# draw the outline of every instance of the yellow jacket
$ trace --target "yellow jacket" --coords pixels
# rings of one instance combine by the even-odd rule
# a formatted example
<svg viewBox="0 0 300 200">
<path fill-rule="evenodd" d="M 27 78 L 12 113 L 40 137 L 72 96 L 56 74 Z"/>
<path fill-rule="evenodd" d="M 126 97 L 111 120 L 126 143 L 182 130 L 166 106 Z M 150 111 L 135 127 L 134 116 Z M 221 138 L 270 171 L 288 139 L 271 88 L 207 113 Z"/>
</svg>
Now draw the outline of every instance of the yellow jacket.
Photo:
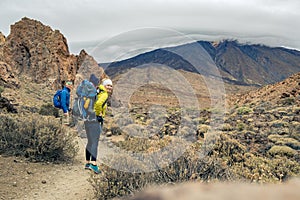
<svg viewBox="0 0 300 200">
<path fill-rule="evenodd" d="M 97 98 L 97 99 L 94 105 L 94 109 L 96 114 L 96 116 L 100 116 L 104 117 L 106 112 L 107 106 L 108 93 L 106 89 L 103 85 L 99 85 L 100 92 L 98 93 Z"/>
</svg>

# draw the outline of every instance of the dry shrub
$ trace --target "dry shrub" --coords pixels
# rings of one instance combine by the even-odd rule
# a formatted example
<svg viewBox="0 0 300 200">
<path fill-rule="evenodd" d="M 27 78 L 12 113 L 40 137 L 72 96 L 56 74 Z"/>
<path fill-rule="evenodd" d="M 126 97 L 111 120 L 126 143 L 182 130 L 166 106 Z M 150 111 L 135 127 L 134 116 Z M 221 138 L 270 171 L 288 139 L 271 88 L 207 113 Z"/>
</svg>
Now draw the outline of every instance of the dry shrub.
<svg viewBox="0 0 300 200">
<path fill-rule="evenodd" d="M 231 169 L 231 174 L 234 174 L 238 179 L 247 181 L 263 183 L 275 183 L 279 181 L 285 181 L 292 177 L 299 176 L 300 172 L 300 166 L 298 162 L 289 159 L 285 157 L 281 157 L 277 156 L 273 158 L 269 159 L 265 157 L 257 156 L 252 154 L 248 153 L 244 157 L 244 161 L 240 163 L 236 163 Z"/>
<path fill-rule="evenodd" d="M 272 155 L 279 155 L 283 157 L 284 156 L 290 157 L 292 158 L 296 156 L 297 156 L 297 150 L 295 150 L 290 147 L 283 145 L 284 146 L 274 145 L 268 152 Z"/>
<path fill-rule="evenodd" d="M 216 155 L 218 154 L 212 155 L 199 156 L 199 151 L 201 144 L 197 143 L 192 145 L 185 151 L 169 144 L 168 151 L 160 153 L 155 153 L 151 152 L 153 157 L 149 156 L 147 163 L 142 159 L 138 159 L 134 160 L 130 155 L 115 155 L 111 157 L 112 162 L 107 166 L 101 166 L 102 174 L 99 176 L 92 176 L 90 180 L 94 189 L 96 198 L 99 199 L 108 199 L 130 195 L 151 185 L 183 182 L 191 180 L 202 180 L 206 181 L 218 179 L 219 180 L 227 180 L 231 177 L 228 173 L 228 167 L 221 158 Z M 135 143 L 137 149 L 135 152 L 141 151 L 139 145 L 145 145 L 141 143 Z M 128 145 L 133 149 L 132 141 L 130 141 Z M 125 172 L 121 169 L 126 169 L 131 172 Z M 149 170 L 148 166 L 152 166 L 152 169 Z M 136 171 L 137 167 L 140 171 Z M 116 165 L 118 169 L 115 169 Z"/>
<path fill-rule="evenodd" d="M 163 185 L 171 183 L 178 183 L 188 181 L 198 181 L 205 182 L 217 180 L 229 180 L 266 183 L 284 181 L 294 176 L 299 176 L 300 172 L 300 164 L 295 160 L 284 157 L 273 156 L 265 157 L 248 152 L 248 148 L 229 135 L 221 133 L 210 133 L 210 135 L 205 136 L 205 140 L 200 140 L 192 144 L 188 148 L 183 149 L 170 145 L 170 149 L 166 152 L 158 154 L 153 153 L 155 159 L 151 160 L 145 164 L 142 159 L 135 160 L 130 156 L 117 155 L 113 157 L 113 163 L 101 167 L 103 173 L 99 176 L 92 176 L 91 181 L 94 188 L 97 199 L 108 199 L 131 195 L 151 185 Z M 139 152 L 141 148 L 139 145 L 145 146 L 145 143 L 137 142 L 133 145 L 131 140 L 122 143 L 124 149 L 130 149 L 134 152 Z M 166 162 L 165 166 L 150 162 L 155 160 L 159 163 Z M 152 170 L 144 170 L 149 166 L 157 166 Z M 129 169 L 133 172 L 123 172 L 122 169 Z M 136 167 L 142 170 L 139 172 L 135 171 Z M 118 170 L 111 167 L 118 165 Z"/>
<path fill-rule="evenodd" d="M 69 132 L 66 128 L 62 126 L 58 120 L 52 117 L 48 117 L 35 114 L 29 115 L 1 115 L 0 122 L 0 153 L 8 155 L 23 156 L 29 158 L 30 160 L 43 161 L 67 161 L 72 159 L 76 155 L 78 147 L 74 140 L 75 136 L 74 133 Z"/>
<path fill-rule="evenodd" d="M 50 103 L 42 105 L 39 111 L 40 116 L 41 115 L 50 116 L 59 117 L 59 109 L 54 107 L 53 104 Z"/>
</svg>

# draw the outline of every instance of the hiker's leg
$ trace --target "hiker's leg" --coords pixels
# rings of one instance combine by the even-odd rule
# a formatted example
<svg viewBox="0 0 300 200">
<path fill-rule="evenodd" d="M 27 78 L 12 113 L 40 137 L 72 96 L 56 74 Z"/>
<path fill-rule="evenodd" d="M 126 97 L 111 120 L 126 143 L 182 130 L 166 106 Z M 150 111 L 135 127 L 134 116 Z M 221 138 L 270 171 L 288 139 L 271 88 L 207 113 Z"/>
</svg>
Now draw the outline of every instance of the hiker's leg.
<svg viewBox="0 0 300 200">
<path fill-rule="evenodd" d="M 69 125 L 70 123 L 70 118 L 69 114 L 65 115 L 66 114 L 63 114 L 62 123 L 65 125 Z"/>
<path fill-rule="evenodd" d="M 99 123 L 98 122 L 94 122 L 92 123 L 93 129 L 92 137 L 91 152 L 91 157 L 92 155 L 91 161 L 95 163 L 97 159 L 98 149 L 99 138 L 100 136 L 101 131 L 101 127 Z"/>
<path fill-rule="evenodd" d="M 98 148 L 98 144 L 101 131 L 101 128 L 99 123 L 97 122 L 85 122 L 85 127 L 88 140 L 86 148 L 86 156 L 90 156 L 91 157 L 91 161 L 93 161 L 95 162 L 97 158 Z"/>
<path fill-rule="evenodd" d="M 68 115 L 65 115 L 62 109 L 59 109 L 59 115 L 61 123 L 61 124 L 65 125 L 69 125 L 70 121 L 70 117 L 68 113 Z"/>
<path fill-rule="evenodd" d="M 86 121 L 85 120 L 84 124 L 87 137 L 86 151 L 86 160 L 88 163 L 91 159 L 91 154 L 92 138 L 93 140 L 92 135 L 92 130 L 90 124 L 90 122 Z"/>
<path fill-rule="evenodd" d="M 89 163 L 91 159 L 91 155 L 90 151 L 86 148 L 85 152 L 86 162 Z"/>
</svg>

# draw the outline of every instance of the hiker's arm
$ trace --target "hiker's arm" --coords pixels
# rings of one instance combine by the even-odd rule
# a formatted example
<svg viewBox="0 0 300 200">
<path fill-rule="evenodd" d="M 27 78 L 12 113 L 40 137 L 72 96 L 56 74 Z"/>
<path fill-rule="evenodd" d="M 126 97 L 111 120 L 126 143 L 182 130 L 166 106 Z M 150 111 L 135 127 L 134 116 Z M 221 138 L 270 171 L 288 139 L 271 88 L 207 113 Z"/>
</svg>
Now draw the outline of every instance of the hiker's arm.
<svg viewBox="0 0 300 200">
<path fill-rule="evenodd" d="M 62 90 L 61 95 L 61 106 L 63 110 L 64 113 L 68 113 L 68 109 L 69 109 L 67 106 L 67 96 L 66 91 Z"/>
<path fill-rule="evenodd" d="M 96 102 L 95 101 L 94 109 L 97 117 L 98 116 L 103 116 L 104 118 L 105 112 L 104 108 L 103 110 L 103 105 L 106 101 L 108 97 L 108 94 L 107 93 L 103 93 L 99 95 L 98 94 L 98 98 Z"/>
</svg>

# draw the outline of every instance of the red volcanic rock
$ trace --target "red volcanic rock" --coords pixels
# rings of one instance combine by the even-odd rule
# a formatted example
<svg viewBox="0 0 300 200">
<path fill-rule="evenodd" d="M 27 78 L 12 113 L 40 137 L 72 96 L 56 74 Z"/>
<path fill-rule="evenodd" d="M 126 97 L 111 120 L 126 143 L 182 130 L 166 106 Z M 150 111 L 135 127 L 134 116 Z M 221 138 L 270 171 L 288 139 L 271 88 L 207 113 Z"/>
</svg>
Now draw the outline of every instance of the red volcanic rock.
<svg viewBox="0 0 300 200">
<path fill-rule="evenodd" d="M 54 80 L 58 81 L 68 79 L 74 79 L 76 73 L 78 68 L 77 61 L 77 57 L 69 53 L 67 42 L 66 38 L 57 30 L 53 30 L 48 26 L 44 25 L 39 21 L 30 19 L 25 17 L 20 21 L 11 26 L 11 32 L 7 38 L 3 48 L 3 53 L 2 60 L 15 69 L 18 75 L 25 75 L 31 78 L 35 82 L 40 83 L 45 81 Z"/>
</svg>

